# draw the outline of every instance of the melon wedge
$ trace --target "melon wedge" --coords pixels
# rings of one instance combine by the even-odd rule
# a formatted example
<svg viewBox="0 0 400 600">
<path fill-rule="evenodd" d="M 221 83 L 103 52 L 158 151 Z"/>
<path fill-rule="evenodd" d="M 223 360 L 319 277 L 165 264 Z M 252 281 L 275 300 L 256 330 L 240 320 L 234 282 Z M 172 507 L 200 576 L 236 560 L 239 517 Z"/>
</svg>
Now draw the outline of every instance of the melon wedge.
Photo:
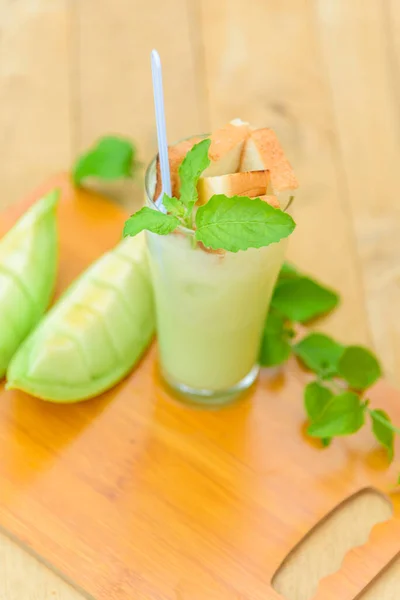
<svg viewBox="0 0 400 600">
<path fill-rule="evenodd" d="M 37 324 L 47 308 L 54 290 L 57 271 L 57 245 L 56 205 L 59 195 L 59 191 L 53 191 L 34 204 L 19 220 L 16 224 L 0 241 L 0 378 L 2 378 L 12 357 L 25 338 Z"/>
<path fill-rule="evenodd" d="M 16 388 L 42 399 L 57 402 L 76 402 L 96 396 L 119 382 L 135 365 L 151 341 L 155 327 L 152 289 L 146 259 L 144 234 L 133 238 L 127 238 L 99 259 L 76 280 L 22 345 L 11 362 L 7 374 L 7 389 Z"/>
</svg>

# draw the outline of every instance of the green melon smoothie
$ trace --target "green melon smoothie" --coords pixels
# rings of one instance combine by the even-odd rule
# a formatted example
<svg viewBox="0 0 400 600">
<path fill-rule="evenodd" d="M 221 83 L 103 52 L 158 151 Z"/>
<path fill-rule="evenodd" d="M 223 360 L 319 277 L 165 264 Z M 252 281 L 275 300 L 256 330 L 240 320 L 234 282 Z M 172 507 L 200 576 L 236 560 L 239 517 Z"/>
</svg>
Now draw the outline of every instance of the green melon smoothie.
<svg viewBox="0 0 400 600">
<path fill-rule="evenodd" d="M 167 208 L 154 200 L 156 185 L 156 160 L 150 164 L 146 174 L 146 219 L 150 219 L 146 225 L 148 254 L 155 299 L 160 370 L 168 387 L 189 400 L 208 405 L 225 404 L 252 385 L 258 374 L 258 356 L 267 313 L 274 285 L 283 262 L 287 243 L 287 237 L 294 226 L 275 243 L 236 251 L 226 249 L 232 243 L 201 239 L 203 229 L 207 237 L 215 225 L 209 225 L 205 209 L 209 209 L 217 196 L 212 197 L 204 207 L 194 209 L 192 217 L 168 225 L 170 232 L 159 230 L 160 225 L 154 226 L 153 220 L 168 216 L 179 211 L 167 203 Z M 247 198 L 249 206 L 256 202 L 292 221 L 290 217 L 278 209 L 270 207 L 265 201 Z M 225 203 L 237 200 L 219 195 L 222 200 L 214 214 L 226 213 Z M 230 235 L 231 221 L 222 236 Z M 250 232 L 250 244 L 254 243 L 254 234 Z M 200 223 L 205 219 L 204 228 Z"/>
</svg>

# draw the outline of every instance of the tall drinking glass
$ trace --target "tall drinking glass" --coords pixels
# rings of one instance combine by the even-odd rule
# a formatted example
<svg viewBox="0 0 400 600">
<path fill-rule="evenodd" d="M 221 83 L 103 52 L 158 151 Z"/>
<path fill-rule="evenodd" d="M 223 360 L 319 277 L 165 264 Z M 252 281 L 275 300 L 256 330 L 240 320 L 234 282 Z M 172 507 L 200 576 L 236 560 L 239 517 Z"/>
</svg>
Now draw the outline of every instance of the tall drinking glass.
<svg viewBox="0 0 400 600">
<path fill-rule="evenodd" d="M 265 320 L 274 286 L 283 262 L 288 239 L 258 249 L 251 249 L 234 253 L 225 251 L 217 252 L 208 251 L 194 242 L 192 231 L 181 227 L 169 235 L 163 236 L 146 232 L 150 267 L 155 295 L 160 368 L 162 376 L 169 387 L 188 400 L 210 406 L 228 403 L 252 385 L 258 374 L 258 358 Z M 156 159 L 147 168 L 145 182 L 147 206 L 155 210 L 160 210 L 153 201 L 156 182 Z"/>
</svg>

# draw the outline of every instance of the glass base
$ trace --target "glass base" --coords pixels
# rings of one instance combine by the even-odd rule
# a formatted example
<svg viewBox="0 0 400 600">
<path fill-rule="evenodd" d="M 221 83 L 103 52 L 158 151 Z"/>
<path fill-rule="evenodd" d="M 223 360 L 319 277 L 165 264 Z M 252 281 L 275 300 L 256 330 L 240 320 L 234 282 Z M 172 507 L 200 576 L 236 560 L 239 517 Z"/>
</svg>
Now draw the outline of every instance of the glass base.
<svg viewBox="0 0 400 600">
<path fill-rule="evenodd" d="M 199 406 L 203 408 L 211 408 L 223 406 L 232 403 L 244 394 L 254 383 L 259 373 L 259 366 L 255 365 L 247 375 L 240 381 L 230 388 L 222 390 L 213 390 L 192 388 L 184 384 L 172 380 L 162 371 L 162 379 L 168 390 L 172 392 L 174 396 L 187 403 Z"/>
</svg>

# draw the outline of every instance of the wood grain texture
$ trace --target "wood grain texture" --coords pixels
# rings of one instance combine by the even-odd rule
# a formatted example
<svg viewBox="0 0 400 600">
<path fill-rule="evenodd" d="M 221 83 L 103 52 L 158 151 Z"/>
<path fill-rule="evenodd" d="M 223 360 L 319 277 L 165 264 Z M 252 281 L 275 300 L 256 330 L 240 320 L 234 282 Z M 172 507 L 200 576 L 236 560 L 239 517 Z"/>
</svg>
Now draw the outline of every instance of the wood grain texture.
<svg viewBox="0 0 400 600">
<path fill-rule="evenodd" d="M 351 218 L 355 232 L 370 325 L 374 344 L 386 367 L 388 376 L 399 384 L 400 342 L 400 327 L 396 312 L 400 301 L 400 203 L 395 199 L 400 151 L 399 135 L 400 129 L 397 53 L 398 47 L 394 46 L 396 23 L 392 27 L 389 9 L 379 0 L 357 1 L 349 3 L 345 0 L 322 0 L 316 3 L 316 25 L 321 41 L 322 54 L 331 91 L 334 120 L 343 162 Z M 340 39 L 340 52 L 338 52 L 338 39 Z"/>
<path fill-rule="evenodd" d="M 0 391 L 0 524 L 98 600 L 137 598 L 175 600 L 246 598 L 250 600 L 277 599 L 270 580 L 286 555 L 313 526 L 339 503 L 362 488 L 373 485 L 391 495 L 396 517 L 388 524 L 376 526 L 359 565 L 355 551 L 346 556 L 347 567 L 321 584 L 324 600 L 351 600 L 400 549 L 400 504 L 395 493 L 396 467 L 387 468 L 386 459 L 367 430 L 351 440 L 337 441 L 325 452 L 305 438 L 302 393 L 305 376 L 293 362 L 279 376 L 264 374 L 251 395 L 237 404 L 215 411 L 200 411 L 172 400 L 158 382 L 154 347 L 131 376 L 110 392 L 88 402 L 70 406 L 47 404 L 17 392 Z M 60 186 L 64 193 L 59 209 L 61 244 L 59 290 L 65 287 L 92 259 L 118 241 L 125 215 L 118 207 L 91 194 L 73 192 L 66 176 L 50 181 L 48 187 Z M 384 407 L 400 423 L 400 395 L 382 382 L 371 393 L 372 404 Z M 16 210 L 3 214 L 1 231 L 12 224 L 17 216 Z"/>
<path fill-rule="evenodd" d="M 400 579 L 400 556 L 397 556 L 386 569 L 383 570 L 377 577 L 355 600 L 397 600 L 398 596 L 398 586 Z"/>
<path fill-rule="evenodd" d="M 92 600 L 82 591 L 78 591 L 62 579 L 60 575 L 44 564 L 36 557 L 28 552 L 19 541 L 12 540 L 4 532 L 0 531 L 0 597 L 5 600 Z"/>
<path fill-rule="evenodd" d="M 138 143 L 141 159 L 147 163 L 154 154 L 157 146 L 154 122 L 154 109 L 151 80 L 150 53 L 155 45 L 162 56 L 166 114 L 168 125 L 168 137 L 171 142 L 194 133 L 205 132 L 207 125 L 202 117 L 203 97 L 198 93 L 203 83 L 197 68 L 196 52 L 191 40 L 193 23 L 188 19 L 190 4 L 183 0 L 163 3 L 158 0 L 101 0 L 87 0 L 76 4 L 77 48 L 79 48 L 77 85 L 79 86 L 78 107 L 80 129 L 79 148 L 84 148 L 106 132 L 123 133 L 131 137 Z"/>
<path fill-rule="evenodd" d="M 0 206 L 4 207 L 18 200 L 53 172 L 69 166 L 73 156 L 72 143 L 73 126 L 70 98 L 71 93 L 69 73 L 70 69 L 70 26 L 68 4 L 67 0 L 26 0 L 15 2 L 11 0 L 0 0 L 0 147 L 1 151 L 0 172 L 1 193 Z"/>
</svg>

